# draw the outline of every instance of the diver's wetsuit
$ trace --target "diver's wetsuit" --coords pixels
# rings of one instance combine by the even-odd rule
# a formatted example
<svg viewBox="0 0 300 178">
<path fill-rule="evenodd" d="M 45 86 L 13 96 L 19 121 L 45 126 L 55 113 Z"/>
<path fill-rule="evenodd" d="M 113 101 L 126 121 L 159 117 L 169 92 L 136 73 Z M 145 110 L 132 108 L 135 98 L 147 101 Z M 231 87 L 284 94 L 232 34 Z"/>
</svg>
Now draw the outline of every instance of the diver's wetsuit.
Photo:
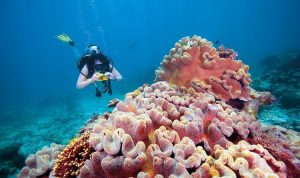
<svg viewBox="0 0 300 178">
<path fill-rule="evenodd" d="M 87 78 L 91 78 L 95 72 L 103 73 L 104 74 L 106 72 L 112 72 L 112 66 L 110 66 L 110 61 L 106 58 L 102 56 L 96 55 L 85 55 L 79 60 L 78 65 L 79 70 L 81 70 L 85 64 L 86 65 L 87 65 L 88 70 L 88 74 L 87 76 L 85 75 Z M 108 92 L 111 96 L 112 94 L 111 83 L 110 79 L 101 82 L 104 84 L 103 90 L 104 88 L 103 93 Z M 95 60 L 98 60 L 102 63 L 98 64 L 95 64 L 94 62 Z M 96 90 L 98 92 L 101 92 L 97 90 L 99 89 L 97 87 Z M 85 74 L 80 73 L 83 75 Z M 101 97 L 101 94 L 100 95 Z"/>
<path fill-rule="evenodd" d="M 94 72 L 96 72 L 103 73 L 103 74 L 107 72 L 111 72 L 112 70 L 109 64 L 109 61 L 107 60 L 108 61 L 100 64 L 95 64 L 94 67 Z M 103 90 L 104 94 L 106 91 L 111 95 L 112 95 L 111 82 L 109 78 L 107 79 L 109 80 L 103 81 L 102 82 L 104 85 L 104 92 Z"/>
</svg>

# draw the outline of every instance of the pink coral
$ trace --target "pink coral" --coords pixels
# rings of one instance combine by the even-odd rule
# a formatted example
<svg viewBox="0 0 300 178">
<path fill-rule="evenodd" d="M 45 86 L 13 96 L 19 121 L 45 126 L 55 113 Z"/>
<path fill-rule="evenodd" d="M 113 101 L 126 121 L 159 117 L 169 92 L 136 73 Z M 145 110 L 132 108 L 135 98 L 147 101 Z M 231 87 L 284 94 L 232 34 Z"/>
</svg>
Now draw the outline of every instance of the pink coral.
<svg viewBox="0 0 300 178">
<path fill-rule="evenodd" d="M 208 93 L 197 92 L 193 89 L 183 90 L 175 86 L 171 86 L 165 82 L 157 82 L 150 86 L 145 86 L 139 95 L 134 96 L 128 94 L 124 101 L 120 101 L 107 120 L 100 119 L 94 128 L 89 140 L 90 144 L 98 153 L 93 153 L 92 159 L 86 162 L 85 166 L 81 170 L 82 177 L 87 177 L 97 174 L 92 171 L 96 166 L 92 164 L 94 159 L 100 160 L 101 164 L 98 172 L 103 176 L 114 177 L 115 175 L 109 171 L 111 167 L 119 167 L 121 172 L 127 175 L 131 175 L 136 172 L 145 171 L 139 176 L 153 175 L 158 174 L 164 176 L 183 176 L 192 174 L 199 175 L 208 175 L 210 171 L 210 167 L 206 164 L 201 164 L 210 152 L 215 144 L 219 144 L 224 147 L 228 144 L 258 133 L 260 126 L 254 117 L 243 111 L 237 111 L 223 101 L 216 101 L 214 96 Z M 137 153 L 144 153 L 140 148 L 147 148 L 147 155 L 153 155 L 147 158 L 143 156 L 143 161 L 145 164 L 141 167 L 131 167 L 131 173 L 124 168 L 123 159 L 118 158 L 122 155 L 127 156 L 124 152 L 119 150 L 124 146 L 123 139 L 127 137 L 131 139 L 132 150 L 138 149 Z M 140 145 L 145 142 L 144 146 Z"/>
<path fill-rule="evenodd" d="M 167 81 L 172 84 L 185 87 L 196 86 L 198 90 L 207 90 L 212 92 L 216 97 L 226 101 L 230 99 L 234 99 L 249 100 L 250 91 L 248 86 L 251 81 L 249 72 L 248 74 L 249 67 L 236 59 L 237 55 L 233 50 L 228 50 L 222 47 L 218 50 L 212 46 L 212 43 L 198 36 L 193 36 L 192 38 L 188 37 L 183 38 L 176 43 L 174 48 L 171 49 L 169 55 L 165 56 L 160 69 L 156 71 L 156 81 Z"/>
<path fill-rule="evenodd" d="M 279 160 L 283 160 L 287 166 L 287 172 L 289 177 L 300 177 L 300 134 L 294 131 L 282 128 L 278 126 L 271 126 L 273 127 L 268 126 L 264 126 L 263 128 L 263 132 L 261 135 L 253 137 L 254 138 L 248 138 L 247 141 L 252 144 L 260 144 L 270 152 L 275 158 Z"/>
<path fill-rule="evenodd" d="M 196 146 L 192 140 L 187 137 L 185 137 L 180 140 L 176 132 L 168 130 L 163 126 L 155 131 L 157 144 L 152 144 L 148 147 L 148 151 L 153 164 L 154 173 L 166 177 L 203 177 L 217 176 L 242 177 L 248 177 L 252 175 L 254 177 L 285 177 L 285 163 L 276 160 L 260 145 L 251 145 L 245 141 L 241 141 L 237 144 L 228 144 L 226 149 L 219 145 L 215 145 L 211 156 L 207 155 L 206 151 L 200 146 Z M 145 177 L 150 176 L 150 174 L 143 172 L 139 177 Z"/>
<path fill-rule="evenodd" d="M 54 165 L 55 161 L 58 156 L 58 155 L 62 150 L 64 146 L 53 143 L 48 147 L 46 146 L 41 149 L 34 154 L 29 155 L 25 161 L 26 165 L 21 171 L 18 176 L 19 178 L 32 177 L 38 177 L 50 172 L 52 169 Z"/>
<path fill-rule="evenodd" d="M 110 118 L 112 125 L 113 125 L 117 128 L 121 128 L 126 131 L 126 133 L 130 134 L 135 141 L 140 140 L 144 140 L 148 135 L 152 126 L 152 123 L 150 117 L 146 114 L 135 115 L 134 113 L 128 113 L 120 112 L 116 111 Z"/>
<path fill-rule="evenodd" d="M 184 137 L 181 141 L 176 131 L 168 131 L 164 126 L 156 130 L 155 133 L 157 144 L 152 144 L 148 147 L 148 151 L 150 155 L 153 160 L 153 165 L 155 172 L 162 175 L 166 177 L 169 176 L 185 176 L 190 175 L 188 171 L 190 169 L 195 169 L 200 167 L 202 161 L 206 160 L 207 154 L 201 146 L 196 147 L 193 141 L 187 137 Z"/>
<path fill-rule="evenodd" d="M 145 147 L 144 143 L 140 141 L 134 144 L 132 137 L 119 128 L 113 131 L 109 130 L 103 130 L 99 135 L 95 134 L 91 136 L 90 140 L 90 144 L 93 145 L 96 152 L 92 154 L 91 160 L 86 161 L 84 166 L 81 168 L 80 172 L 79 177 L 85 178 L 100 177 L 127 177 L 131 176 L 139 170 L 143 165 L 146 162 Z"/>
<path fill-rule="evenodd" d="M 219 172 L 220 172 L 221 176 L 225 176 L 236 177 L 234 171 L 238 172 L 238 175 L 242 177 L 248 177 L 252 175 L 252 177 L 285 177 L 285 170 L 286 168 L 284 163 L 276 160 L 272 155 L 260 145 L 251 145 L 245 141 L 241 140 L 237 145 L 233 145 L 233 144 L 229 146 L 225 149 L 217 144 L 214 148 L 213 153 L 215 160 L 214 165 Z"/>
<path fill-rule="evenodd" d="M 260 95 L 250 92 L 249 82 L 251 82 L 248 72 L 248 67 L 241 62 L 236 60 L 237 54 L 233 50 L 222 47 L 218 49 L 213 48 L 211 43 L 205 39 L 195 36 L 191 38 L 184 38 L 177 43 L 162 63 L 162 68 L 157 71 L 157 80 L 165 80 L 148 85 L 144 85 L 133 92 L 127 94 L 124 100 L 119 102 L 111 113 L 105 118 L 100 118 L 93 123 L 94 126 L 86 144 L 94 150 L 89 159 L 85 160 L 84 165 L 80 164 L 80 173 L 78 177 L 86 178 L 103 177 L 154 177 L 158 178 L 165 177 L 219 177 L 223 176 L 234 177 L 286 177 L 285 164 L 279 160 L 284 157 L 272 157 L 273 151 L 268 152 L 263 146 L 271 144 L 255 145 L 260 142 L 266 143 L 257 139 L 263 135 L 260 125 L 255 116 L 258 106 L 269 98 L 268 92 Z M 243 140 L 252 141 L 252 145 Z"/>
</svg>

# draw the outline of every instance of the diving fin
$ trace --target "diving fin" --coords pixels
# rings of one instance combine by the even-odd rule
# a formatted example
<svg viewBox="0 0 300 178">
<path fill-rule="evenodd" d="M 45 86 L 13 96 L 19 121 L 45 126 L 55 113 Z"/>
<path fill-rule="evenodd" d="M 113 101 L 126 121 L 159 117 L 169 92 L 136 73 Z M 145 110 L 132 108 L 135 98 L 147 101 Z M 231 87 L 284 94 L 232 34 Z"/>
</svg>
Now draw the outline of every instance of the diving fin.
<svg viewBox="0 0 300 178">
<path fill-rule="evenodd" d="M 57 39 L 60 41 L 61 41 L 70 45 L 73 46 L 75 45 L 74 41 L 67 35 L 63 33 L 61 34 L 60 34 L 54 37 Z"/>
</svg>

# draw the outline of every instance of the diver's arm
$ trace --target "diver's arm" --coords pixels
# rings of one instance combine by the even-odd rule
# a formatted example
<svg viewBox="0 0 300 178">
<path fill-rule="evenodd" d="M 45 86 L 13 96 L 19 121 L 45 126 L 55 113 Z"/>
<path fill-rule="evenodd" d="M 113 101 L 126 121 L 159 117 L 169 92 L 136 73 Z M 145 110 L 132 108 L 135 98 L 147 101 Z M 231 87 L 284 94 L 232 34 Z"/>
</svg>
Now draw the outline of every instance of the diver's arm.
<svg viewBox="0 0 300 178">
<path fill-rule="evenodd" d="M 79 75 L 76 86 L 77 89 L 82 89 L 89 85 L 89 84 L 93 83 L 97 80 L 97 76 L 95 74 L 90 78 L 85 77 L 88 75 L 88 69 L 86 65 L 82 68 L 80 75 L 79 73 Z"/>
<path fill-rule="evenodd" d="M 121 81 L 123 78 L 121 74 L 113 67 L 112 73 L 115 78 L 117 81 Z"/>
<path fill-rule="evenodd" d="M 122 76 L 114 67 L 110 65 L 110 67 L 112 67 L 112 72 L 110 73 L 106 73 L 106 76 L 110 78 L 108 79 L 120 81 L 124 78 Z"/>
</svg>

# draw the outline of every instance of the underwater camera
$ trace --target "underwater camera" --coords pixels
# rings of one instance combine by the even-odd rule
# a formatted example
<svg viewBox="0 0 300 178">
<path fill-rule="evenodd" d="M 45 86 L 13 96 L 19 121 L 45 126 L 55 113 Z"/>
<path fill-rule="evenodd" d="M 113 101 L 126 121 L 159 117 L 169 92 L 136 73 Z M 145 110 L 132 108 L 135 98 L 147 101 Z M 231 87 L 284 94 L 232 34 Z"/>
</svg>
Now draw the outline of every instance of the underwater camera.
<svg viewBox="0 0 300 178">
<path fill-rule="evenodd" d="M 97 81 L 104 81 L 108 80 L 108 77 L 102 73 L 98 73 L 96 74 L 97 76 Z"/>
</svg>

